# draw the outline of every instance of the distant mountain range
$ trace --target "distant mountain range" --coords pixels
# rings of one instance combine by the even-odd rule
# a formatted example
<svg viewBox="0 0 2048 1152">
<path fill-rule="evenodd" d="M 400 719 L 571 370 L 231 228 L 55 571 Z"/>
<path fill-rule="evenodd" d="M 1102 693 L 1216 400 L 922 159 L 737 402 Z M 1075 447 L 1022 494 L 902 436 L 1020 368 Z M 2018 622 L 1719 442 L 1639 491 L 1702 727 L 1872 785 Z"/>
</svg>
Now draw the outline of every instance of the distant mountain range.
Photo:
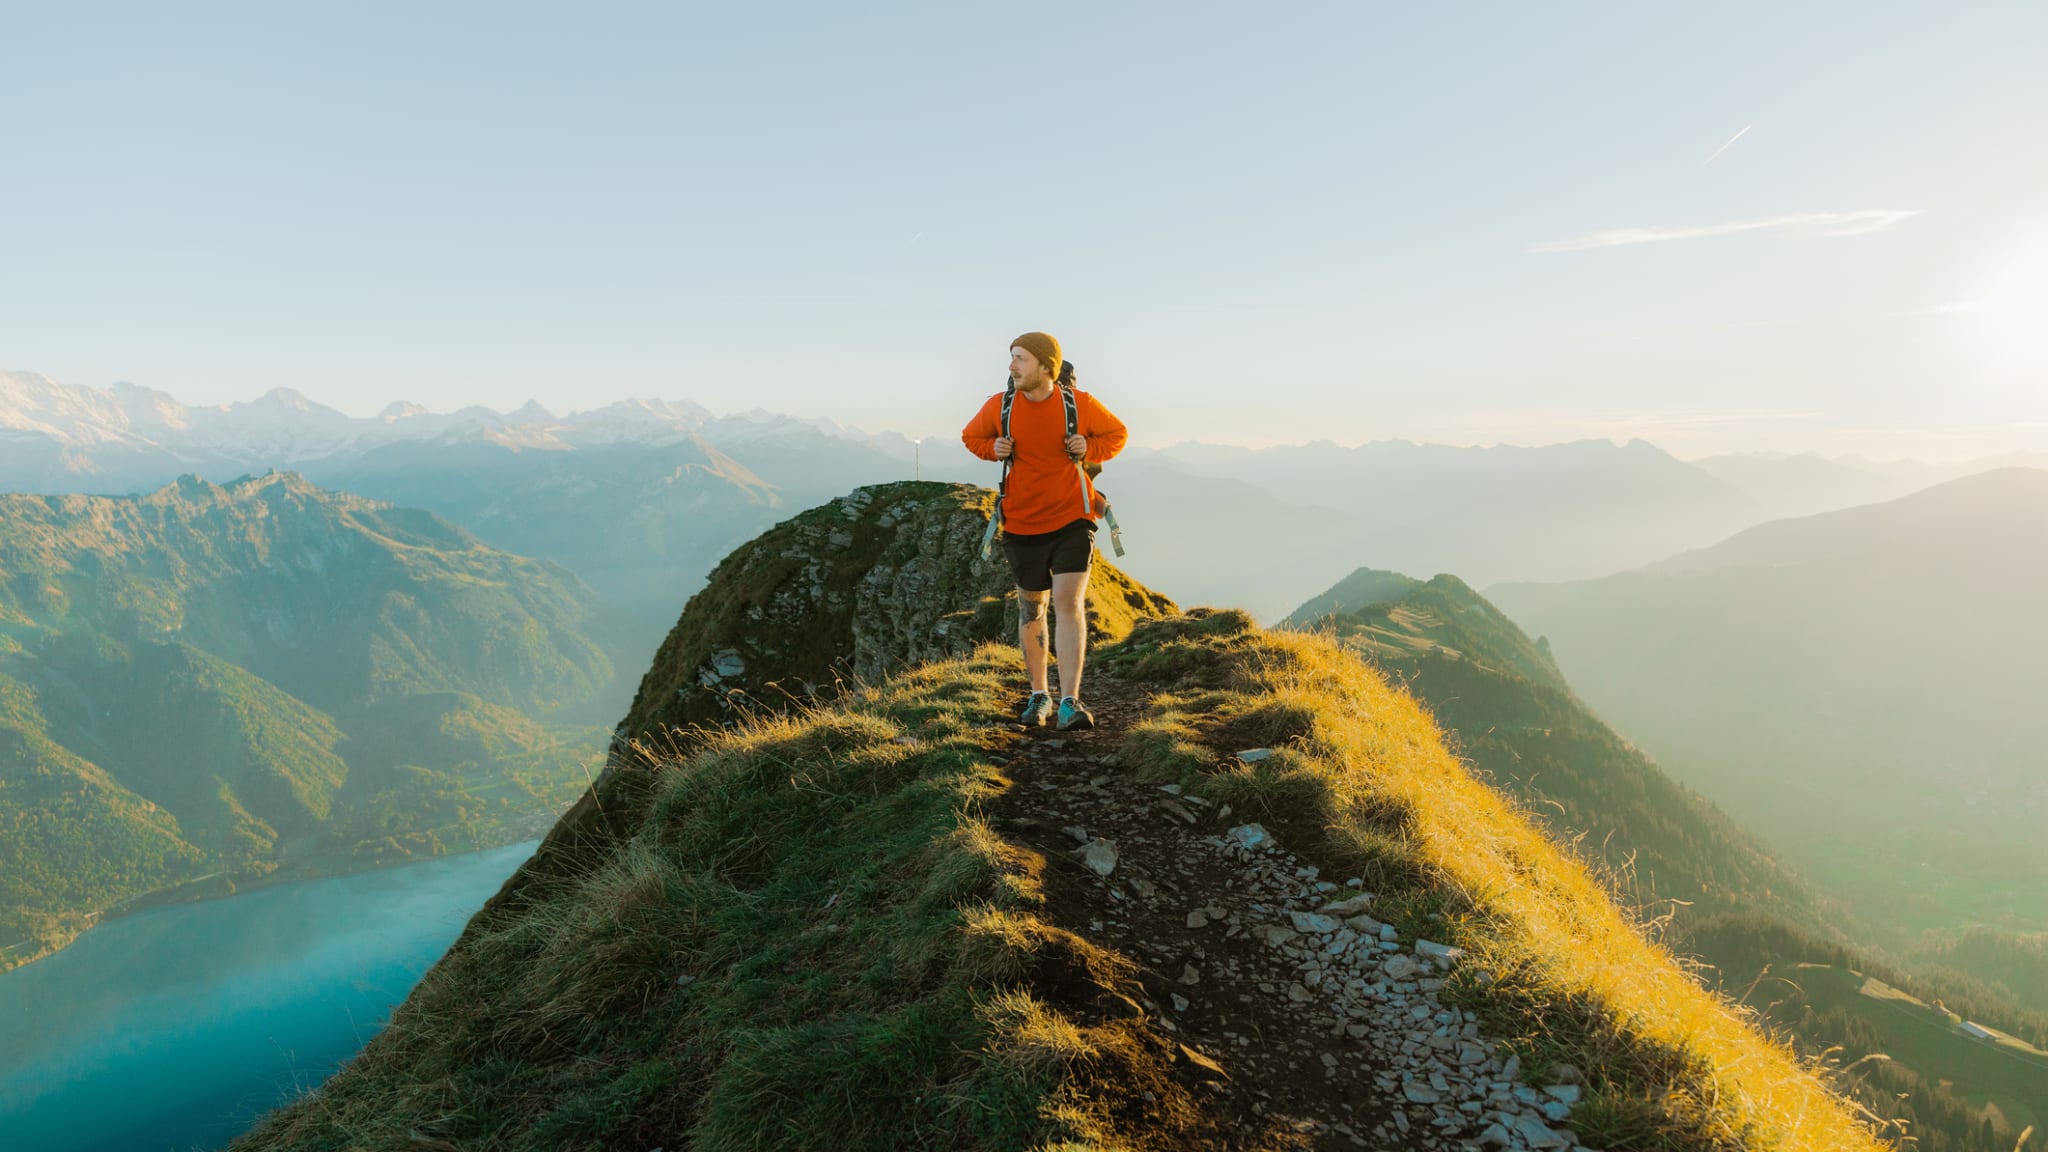
<svg viewBox="0 0 2048 1152">
<path fill-rule="evenodd" d="M 806 420 L 758 410 L 722 417 L 688 401 L 628 400 L 560 417 L 531 402 L 507 414 L 479 405 L 441 414 L 404 401 L 391 403 L 375 417 L 353 418 L 288 388 L 276 388 L 256 400 L 212 407 L 188 407 L 166 393 L 124 382 L 101 388 L 66 385 L 31 372 L 0 372 L 0 491 L 125 493 L 152 489 L 186 473 L 222 481 L 246 473 L 354 458 L 392 444 L 488 442 L 513 450 L 562 451 L 627 443 L 658 444 L 691 437 L 726 446 L 758 445 L 787 437 L 824 436 L 855 442 L 883 455 L 910 461 L 915 445 L 898 434 L 868 435 L 823 419 Z"/>
<path fill-rule="evenodd" d="M 201 409 L 131 384 L 79 389 L 28 373 L 0 373 L 0 489 L 39 492 L 147 491 L 189 472 L 217 480 L 289 467 L 323 485 L 439 512 L 499 547 L 567 565 L 620 613 L 607 643 L 622 667 L 651 658 L 650 644 L 728 550 L 794 513 L 857 487 L 909 478 L 917 448 L 900 434 L 870 435 L 827 421 L 756 412 L 720 417 L 689 401 L 634 400 L 560 417 L 531 404 L 506 414 L 478 406 L 442 415 L 399 402 L 372 418 L 354 419 L 282 388 L 248 403 Z M 1683 461 L 1646 442 L 1581 441 L 1547 446 L 1466 448 L 1383 440 L 1345 449 L 1329 442 L 1259 449 L 1200 444 L 1126 451 L 1105 470 L 1101 485 L 1114 499 L 1130 552 L 1119 561 L 1133 576 L 1198 604 L 1242 607 L 1273 621 L 1359 566 L 1461 575 L 1476 584 L 1594 578 L 1653 562 L 1778 517 L 1879 501 L 1983 467 L 1760 454 Z M 923 478 L 994 485 L 999 471 L 948 445 L 924 445 Z M 1280 564 L 1236 562 L 1250 541 Z"/>
<path fill-rule="evenodd" d="M 1487 594 L 1528 630 L 1546 635 L 1557 660 L 1586 699 L 1680 777 L 1772 841 L 1902 944 L 1920 929 L 2007 920 L 2020 926 L 2048 924 L 2048 872 L 2038 838 L 2048 819 L 2048 780 L 2040 759 L 2048 741 L 2048 676 L 2040 661 L 2048 636 L 2048 471 L 2012 467 L 1956 480 L 1890 502 L 1760 525 L 1712 546 L 1605 579 L 1552 585 L 1503 584 Z"/>
<path fill-rule="evenodd" d="M 1106 469 L 1101 484 L 1115 497 L 1132 549 L 1124 563 L 1134 575 L 1195 603 L 1234 604 L 1275 619 L 1359 566 L 1423 573 L 1453 572 L 1481 587 L 1502 581 L 1558 581 L 1605 576 L 1708 545 L 1767 520 L 1885 500 L 1961 475 L 2037 458 L 2018 457 L 1942 466 L 1760 454 L 1683 461 L 1642 440 L 1587 440 L 1536 447 L 1457 447 L 1392 440 L 1346 448 L 1327 442 L 1257 449 L 1201 444 L 1128 452 Z M 1288 559 L 1285 565 L 1236 566 L 1223 560 L 1238 542 L 1251 540 Z"/>
<path fill-rule="evenodd" d="M 501 553 L 432 514 L 321 490 L 288 473 L 217 486 L 192 477 L 142 497 L 0 495 L 0 969 L 36 957 L 130 899 L 205 879 L 215 892 L 280 869 L 321 872 L 515 839 L 549 820 L 586 781 L 612 718 L 613 664 L 584 629 L 598 611 L 594 595 L 562 567 Z"/>
</svg>

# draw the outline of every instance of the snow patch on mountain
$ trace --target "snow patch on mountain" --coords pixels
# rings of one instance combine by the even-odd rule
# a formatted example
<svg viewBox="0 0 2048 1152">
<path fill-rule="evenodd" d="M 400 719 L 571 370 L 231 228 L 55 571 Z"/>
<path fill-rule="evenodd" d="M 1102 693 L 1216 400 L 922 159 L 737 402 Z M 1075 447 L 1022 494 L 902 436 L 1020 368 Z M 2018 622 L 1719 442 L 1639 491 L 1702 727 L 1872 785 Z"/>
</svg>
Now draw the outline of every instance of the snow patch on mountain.
<svg viewBox="0 0 2048 1152">
<path fill-rule="evenodd" d="M 691 401 L 637 397 L 558 417 L 533 399 L 508 413 L 477 405 L 442 414 L 410 401 L 394 401 L 373 417 L 355 418 L 284 386 L 253 400 L 214 406 L 186 406 L 167 393 L 124 381 L 105 388 L 67 385 L 36 373 L 0 370 L 0 438 L 17 445 L 42 445 L 34 470 L 28 468 L 29 453 L 17 450 L 20 470 L 0 460 L 0 487 L 35 490 L 55 484 L 52 461 L 62 459 L 61 474 L 93 474 L 118 479 L 176 462 L 207 471 L 282 468 L 361 455 L 384 445 L 408 441 L 489 441 L 520 449 L 562 451 L 627 443 L 659 445 L 698 435 L 711 444 L 749 445 L 822 436 L 861 443 L 891 456 L 909 459 L 915 445 L 899 434 L 871 435 L 826 419 L 803 419 L 758 409 L 722 417 Z"/>
</svg>

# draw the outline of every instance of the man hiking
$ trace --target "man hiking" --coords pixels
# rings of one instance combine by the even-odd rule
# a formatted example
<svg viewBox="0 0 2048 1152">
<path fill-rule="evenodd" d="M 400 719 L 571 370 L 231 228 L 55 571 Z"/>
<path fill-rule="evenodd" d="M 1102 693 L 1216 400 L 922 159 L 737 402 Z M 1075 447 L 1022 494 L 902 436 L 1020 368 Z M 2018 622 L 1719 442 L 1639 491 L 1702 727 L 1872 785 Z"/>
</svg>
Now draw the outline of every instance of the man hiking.
<svg viewBox="0 0 2048 1152">
<path fill-rule="evenodd" d="M 1048 685 L 1046 629 L 1048 598 L 1057 614 L 1056 650 L 1060 688 L 1056 725 L 1060 730 L 1093 727 L 1093 716 L 1079 701 L 1086 642 L 1085 601 L 1096 528 L 1096 495 L 1084 464 L 1099 464 L 1113 458 L 1126 443 L 1126 426 L 1090 395 L 1073 387 L 1072 365 L 1064 362 L 1058 340 L 1043 332 L 1030 332 L 1016 338 L 1010 349 L 1010 387 L 989 397 L 963 431 L 963 442 L 977 457 L 1006 463 L 999 506 L 1005 551 L 1019 591 L 1021 648 L 1032 691 L 1019 716 L 1026 725 L 1042 726 L 1054 709 Z"/>
</svg>

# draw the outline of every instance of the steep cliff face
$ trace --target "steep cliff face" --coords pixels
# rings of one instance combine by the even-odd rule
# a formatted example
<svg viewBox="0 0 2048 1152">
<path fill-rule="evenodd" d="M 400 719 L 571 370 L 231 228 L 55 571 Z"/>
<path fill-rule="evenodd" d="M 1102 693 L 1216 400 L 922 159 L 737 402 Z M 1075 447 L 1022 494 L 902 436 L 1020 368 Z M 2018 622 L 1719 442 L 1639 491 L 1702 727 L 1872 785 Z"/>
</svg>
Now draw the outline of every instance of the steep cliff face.
<svg viewBox="0 0 2048 1152">
<path fill-rule="evenodd" d="M 1011 578 L 999 550 L 984 563 L 978 556 L 994 493 L 970 485 L 910 482 L 865 487 L 787 520 L 729 555 L 689 604 L 659 651 L 620 730 L 625 738 L 664 726 L 716 723 L 740 712 L 829 697 L 850 682 L 869 682 L 926 661 L 963 654 L 984 642 L 1016 636 L 1017 607 Z M 1121 638 L 1137 619 L 1175 612 L 1172 601 L 1144 587 L 1098 556 L 1090 580 L 1089 627 L 1097 642 Z"/>
</svg>

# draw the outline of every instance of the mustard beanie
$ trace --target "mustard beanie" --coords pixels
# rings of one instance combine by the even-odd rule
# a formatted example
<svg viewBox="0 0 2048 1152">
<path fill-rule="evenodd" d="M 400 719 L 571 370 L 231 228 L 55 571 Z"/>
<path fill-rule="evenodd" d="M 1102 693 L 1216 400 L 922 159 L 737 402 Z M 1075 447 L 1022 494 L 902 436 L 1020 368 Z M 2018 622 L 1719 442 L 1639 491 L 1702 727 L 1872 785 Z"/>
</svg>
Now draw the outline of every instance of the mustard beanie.
<svg viewBox="0 0 2048 1152">
<path fill-rule="evenodd" d="M 1020 347 L 1031 353 L 1046 369 L 1050 377 L 1057 380 L 1062 366 L 1062 356 L 1060 344 L 1054 336 L 1041 332 L 1028 332 L 1012 340 L 1009 347 Z"/>
</svg>

